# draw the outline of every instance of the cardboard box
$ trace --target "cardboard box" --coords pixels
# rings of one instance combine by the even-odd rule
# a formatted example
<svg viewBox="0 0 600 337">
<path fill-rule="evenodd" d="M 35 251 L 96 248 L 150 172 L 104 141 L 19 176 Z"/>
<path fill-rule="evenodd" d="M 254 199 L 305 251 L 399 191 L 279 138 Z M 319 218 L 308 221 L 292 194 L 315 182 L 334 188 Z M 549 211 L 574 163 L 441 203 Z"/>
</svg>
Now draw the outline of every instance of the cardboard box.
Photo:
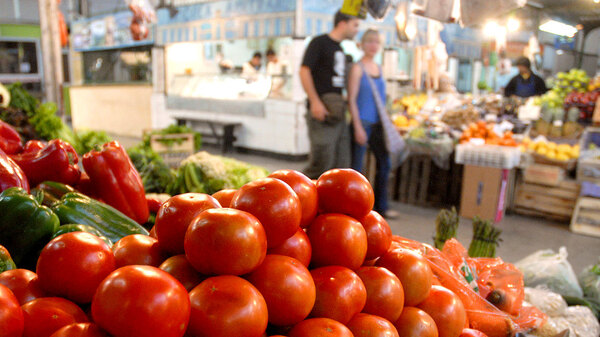
<svg viewBox="0 0 600 337">
<path fill-rule="evenodd" d="M 473 218 L 477 216 L 483 219 L 495 222 L 500 222 L 504 216 L 508 191 L 508 186 L 514 171 L 505 169 L 465 165 L 463 175 L 463 180 L 460 215 L 467 218 Z"/>
<path fill-rule="evenodd" d="M 557 186 L 564 180 L 565 176 L 565 170 L 559 167 L 550 165 L 536 164 L 532 164 L 527 167 L 524 171 L 523 177 L 525 182 L 535 184 L 550 186 Z"/>
</svg>

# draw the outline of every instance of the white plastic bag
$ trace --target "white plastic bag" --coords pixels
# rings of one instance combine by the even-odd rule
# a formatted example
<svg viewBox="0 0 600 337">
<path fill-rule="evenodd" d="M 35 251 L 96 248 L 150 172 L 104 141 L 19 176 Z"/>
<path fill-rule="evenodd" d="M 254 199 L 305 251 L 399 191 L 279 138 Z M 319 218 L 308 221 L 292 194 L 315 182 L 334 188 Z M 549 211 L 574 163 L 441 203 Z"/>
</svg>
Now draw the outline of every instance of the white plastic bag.
<svg viewBox="0 0 600 337">
<path fill-rule="evenodd" d="M 525 287 L 525 301 L 536 307 L 544 313 L 551 317 L 556 317 L 561 316 L 565 314 L 567 309 L 567 304 L 564 299 L 560 295 L 549 290 L 544 288 L 540 287 L 535 288 Z"/>
<path fill-rule="evenodd" d="M 583 271 L 579 276 L 579 282 L 583 290 L 585 297 L 600 302 L 600 260 L 597 264 L 586 267 Z"/>
<path fill-rule="evenodd" d="M 595 316 L 592 312 L 590 308 L 583 306 L 575 306 L 567 308 L 566 317 L 569 324 L 569 327 L 571 331 L 573 336 L 580 337 L 596 337 L 600 336 L 600 324 Z"/>
<path fill-rule="evenodd" d="M 567 259 L 568 254 L 565 247 L 560 247 L 558 254 L 551 250 L 541 250 L 534 253 L 516 263 L 515 266 L 523 272 L 525 286 L 529 287 L 544 286 L 550 290 L 564 296 L 583 297 L 583 292 L 578 283 L 577 278 L 570 264 Z"/>
</svg>

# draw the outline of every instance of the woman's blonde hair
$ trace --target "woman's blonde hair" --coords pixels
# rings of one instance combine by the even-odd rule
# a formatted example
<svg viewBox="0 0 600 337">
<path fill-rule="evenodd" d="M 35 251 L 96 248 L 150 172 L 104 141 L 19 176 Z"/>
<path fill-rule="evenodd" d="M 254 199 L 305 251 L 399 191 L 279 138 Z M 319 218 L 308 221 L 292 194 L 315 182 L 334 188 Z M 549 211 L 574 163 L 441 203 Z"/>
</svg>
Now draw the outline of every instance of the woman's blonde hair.
<svg viewBox="0 0 600 337">
<path fill-rule="evenodd" d="M 361 44 L 363 44 L 365 43 L 367 38 L 371 35 L 376 35 L 380 40 L 381 42 L 381 37 L 380 32 L 376 29 L 372 28 L 368 28 L 363 34 L 361 38 Z"/>
</svg>

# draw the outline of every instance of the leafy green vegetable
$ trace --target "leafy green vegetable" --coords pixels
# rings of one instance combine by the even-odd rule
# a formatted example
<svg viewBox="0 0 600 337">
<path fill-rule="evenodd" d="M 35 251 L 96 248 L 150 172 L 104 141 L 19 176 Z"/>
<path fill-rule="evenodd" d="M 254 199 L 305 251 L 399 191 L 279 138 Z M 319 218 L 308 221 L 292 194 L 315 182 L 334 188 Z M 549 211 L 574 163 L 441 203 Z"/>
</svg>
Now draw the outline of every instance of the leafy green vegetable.
<svg viewBox="0 0 600 337">
<path fill-rule="evenodd" d="M 165 193 L 169 190 L 171 185 L 175 182 L 176 176 L 175 172 L 169 168 L 162 158 L 158 154 L 148 147 L 144 147 L 143 143 L 135 147 L 131 148 L 127 151 L 134 165 L 141 175 L 146 193 Z"/>
<path fill-rule="evenodd" d="M 36 111 L 36 109 L 40 102 L 34 97 L 25 89 L 23 88 L 22 83 L 18 82 L 13 84 L 7 85 L 6 87 L 9 92 L 11 96 L 10 107 L 23 110 L 30 117 L 34 115 Z"/>
<path fill-rule="evenodd" d="M 237 189 L 247 183 L 260 178 L 266 177 L 269 173 L 266 169 L 248 164 L 234 159 L 209 154 L 208 152 L 203 151 L 195 154 L 185 159 L 177 171 L 177 179 L 169 190 L 170 194 L 175 194 L 191 192 L 212 194 L 222 189 Z"/>
<path fill-rule="evenodd" d="M 167 127 L 159 130 L 155 130 L 150 133 L 146 134 L 143 139 L 143 145 L 150 148 L 150 139 L 152 135 L 166 135 L 175 134 L 190 133 L 194 134 L 194 147 L 196 151 L 200 149 L 202 145 L 202 137 L 200 133 L 193 131 L 190 127 L 177 125 L 178 124 L 172 124 Z M 180 139 L 162 139 L 158 141 L 167 146 L 171 146 L 175 144 L 180 144 L 184 141 Z"/>
<path fill-rule="evenodd" d="M 76 136 L 77 140 L 74 146 L 76 150 L 79 154 L 83 154 L 93 150 L 97 146 L 102 145 L 109 142 L 113 140 L 106 132 L 102 131 L 85 130 L 76 132 Z"/>
<path fill-rule="evenodd" d="M 49 102 L 40 105 L 36 110 L 34 115 L 30 117 L 29 121 L 33 125 L 36 132 L 42 139 L 49 140 L 59 138 L 61 132 L 65 126 L 62 121 L 61 118 L 56 115 L 57 107 L 55 103 Z"/>
</svg>

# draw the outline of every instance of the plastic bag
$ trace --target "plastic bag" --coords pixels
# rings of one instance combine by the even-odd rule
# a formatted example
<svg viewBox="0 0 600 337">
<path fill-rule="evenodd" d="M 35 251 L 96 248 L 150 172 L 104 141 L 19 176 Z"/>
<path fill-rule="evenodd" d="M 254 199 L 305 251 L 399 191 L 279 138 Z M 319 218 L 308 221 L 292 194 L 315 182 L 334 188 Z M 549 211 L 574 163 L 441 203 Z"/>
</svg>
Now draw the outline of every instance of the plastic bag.
<svg viewBox="0 0 600 337">
<path fill-rule="evenodd" d="M 569 327 L 571 331 L 573 336 L 580 337 L 596 337 L 600 336 L 600 324 L 593 313 L 590 308 L 583 306 L 575 306 L 567 308 L 565 317 L 569 323 Z"/>
<path fill-rule="evenodd" d="M 565 247 L 560 247 L 558 254 L 551 250 L 540 250 L 528 256 L 514 265 L 523 273 L 525 286 L 534 287 L 541 285 L 545 286 L 550 290 L 564 296 L 583 297 L 583 292 L 578 283 L 577 278 L 570 264 L 567 259 L 568 254 Z"/>
<path fill-rule="evenodd" d="M 567 304 L 563 298 L 558 294 L 551 291 L 547 289 L 541 288 L 529 288 L 525 287 L 525 301 L 536 307 L 546 314 L 551 317 L 555 317 L 565 315 L 567 308 Z"/>
<path fill-rule="evenodd" d="M 586 298 L 600 302 L 600 262 L 596 264 L 586 267 L 583 271 L 579 276 L 579 282 L 582 288 L 584 294 Z"/>
</svg>

